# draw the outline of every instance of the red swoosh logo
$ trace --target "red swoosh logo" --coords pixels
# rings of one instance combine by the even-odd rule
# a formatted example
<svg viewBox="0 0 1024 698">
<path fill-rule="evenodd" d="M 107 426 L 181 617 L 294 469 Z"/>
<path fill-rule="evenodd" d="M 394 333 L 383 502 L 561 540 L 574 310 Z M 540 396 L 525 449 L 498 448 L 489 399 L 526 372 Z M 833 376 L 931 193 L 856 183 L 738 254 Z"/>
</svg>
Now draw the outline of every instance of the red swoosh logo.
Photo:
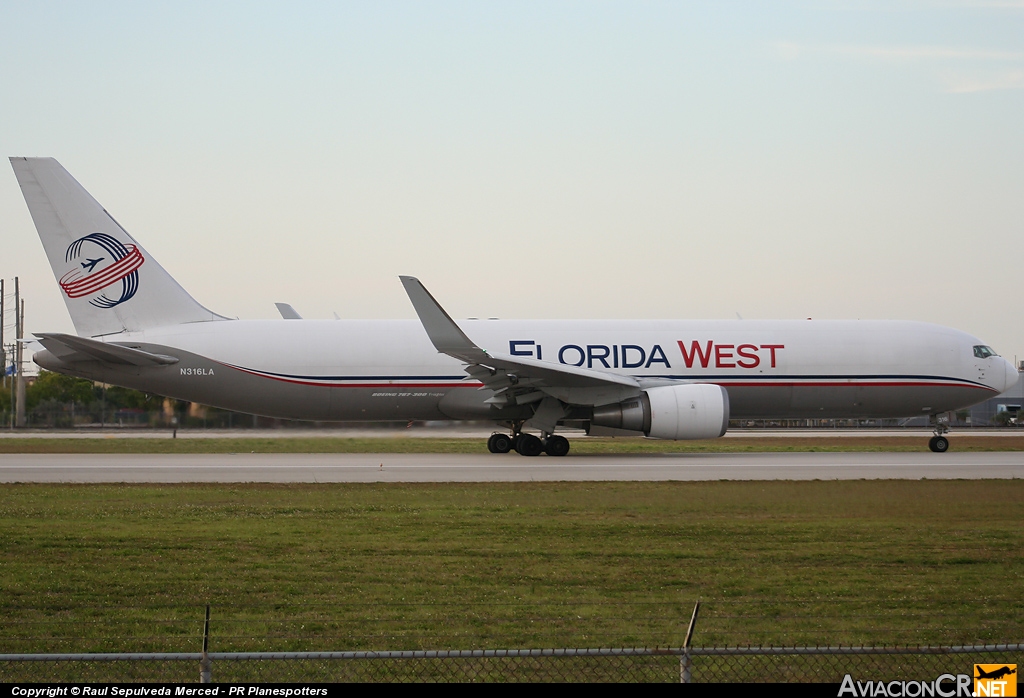
<svg viewBox="0 0 1024 698">
<path fill-rule="evenodd" d="M 121 280 L 139 268 L 145 260 L 138 248 L 133 245 L 127 245 L 129 254 L 112 264 L 95 273 L 83 276 L 80 269 L 75 269 L 65 275 L 59 280 L 59 284 L 69 298 L 76 298 L 91 295 Z"/>
</svg>

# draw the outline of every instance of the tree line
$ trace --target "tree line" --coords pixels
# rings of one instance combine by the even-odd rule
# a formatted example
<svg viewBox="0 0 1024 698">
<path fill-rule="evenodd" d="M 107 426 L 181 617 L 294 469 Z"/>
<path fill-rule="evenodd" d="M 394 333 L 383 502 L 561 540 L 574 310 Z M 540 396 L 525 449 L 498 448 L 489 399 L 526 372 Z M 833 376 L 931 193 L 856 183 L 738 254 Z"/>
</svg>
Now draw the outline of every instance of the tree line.
<svg viewBox="0 0 1024 698">
<path fill-rule="evenodd" d="M 93 425 L 169 427 L 176 420 L 180 426 L 190 426 L 226 428 L 253 425 L 252 417 L 116 386 L 108 385 L 49 371 L 41 370 L 37 378 L 26 386 L 26 422 L 29 427 L 64 428 Z M 9 377 L 0 385 L 0 426 L 10 426 L 14 412 L 13 391 L 13 379 Z"/>
</svg>

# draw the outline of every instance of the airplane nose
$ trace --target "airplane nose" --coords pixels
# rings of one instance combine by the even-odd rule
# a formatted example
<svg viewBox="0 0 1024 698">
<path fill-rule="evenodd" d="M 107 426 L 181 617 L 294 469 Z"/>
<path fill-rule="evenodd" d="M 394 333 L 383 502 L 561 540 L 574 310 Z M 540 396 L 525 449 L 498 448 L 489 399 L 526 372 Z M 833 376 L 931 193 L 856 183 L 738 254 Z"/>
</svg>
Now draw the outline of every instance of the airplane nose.
<svg viewBox="0 0 1024 698">
<path fill-rule="evenodd" d="M 1003 391 L 1009 390 L 1011 388 L 1019 381 L 1019 373 L 1015 366 L 1010 362 L 1004 359 L 1003 362 L 1004 363 L 1005 379 Z"/>
</svg>

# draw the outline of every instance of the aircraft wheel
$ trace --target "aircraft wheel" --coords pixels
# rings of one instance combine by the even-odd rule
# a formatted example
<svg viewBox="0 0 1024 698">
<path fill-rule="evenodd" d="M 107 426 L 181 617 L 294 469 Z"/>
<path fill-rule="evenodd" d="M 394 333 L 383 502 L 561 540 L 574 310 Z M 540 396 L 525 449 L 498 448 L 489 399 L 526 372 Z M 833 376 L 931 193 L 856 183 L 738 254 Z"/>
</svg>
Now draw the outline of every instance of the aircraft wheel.
<svg viewBox="0 0 1024 698">
<path fill-rule="evenodd" d="M 517 439 L 515 447 L 517 451 L 520 455 L 533 457 L 541 454 L 544 450 L 544 446 L 540 439 L 530 434 L 521 434 Z"/>
<path fill-rule="evenodd" d="M 500 433 L 495 433 L 490 436 L 487 443 L 488 450 L 492 453 L 508 453 L 512 448 L 512 440 L 508 435 Z"/>
<path fill-rule="evenodd" d="M 547 441 L 545 445 L 545 451 L 548 455 L 558 457 L 564 456 L 569 452 L 570 446 L 569 442 L 566 438 L 559 436 L 551 436 Z"/>
<path fill-rule="evenodd" d="M 932 452 L 943 453 L 947 451 L 949 447 L 949 443 L 948 439 L 942 436 L 933 436 L 929 442 L 929 447 Z"/>
</svg>

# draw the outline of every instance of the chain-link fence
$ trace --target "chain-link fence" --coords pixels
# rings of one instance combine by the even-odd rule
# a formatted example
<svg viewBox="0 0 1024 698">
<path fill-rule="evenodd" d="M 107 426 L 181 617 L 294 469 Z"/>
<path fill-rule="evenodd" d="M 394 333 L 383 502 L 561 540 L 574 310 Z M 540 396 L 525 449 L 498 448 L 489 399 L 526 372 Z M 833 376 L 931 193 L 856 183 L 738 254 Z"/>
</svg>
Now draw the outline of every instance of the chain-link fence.
<svg viewBox="0 0 1024 698">
<path fill-rule="evenodd" d="M 384 602 L 271 602 L 241 597 L 214 605 L 209 647 L 210 651 L 255 652 L 316 651 L 324 648 L 360 650 L 387 649 L 526 647 L 592 647 L 683 646 L 693 602 L 659 602 L 642 598 L 565 601 L 511 599 L 442 601 L 399 600 Z M 908 596 L 889 601 L 872 598 L 834 597 L 778 601 L 757 596 L 703 601 L 693 645 L 709 646 L 938 646 L 991 644 L 1020 639 L 1024 606 L 1008 586 L 1004 595 L 955 600 Z M 15 596 L 0 605 L 0 653 L 164 652 L 201 651 L 204 634 L 202 605 L 171 602 L 109 605 L 68 603 L 57 597 L 48 605 L 20 606 Z"/>
<path fill-rule="evenodd" d="M 942 674 L 973 674 L 973 664 L 1023 664 L 1024 643 L 949 647 L 887 648 L 872 647 L 722 648 L 641 648 L 344 652 L 222 653 L 203 653 L 75 654 L 0 654 L 0 682 L 197 682 L 204 679 L 216 682 L 628 682 L 815 682 L 840 683 L 847 674 L 866 680 L 879 681 L 905 680 L 933 681 Z"/>
<path fill-rule="evenodd" d="M 406 682 L 841 682 L 846 674 L 870 681 L 933 681 L 942 674 L 971 675 L 974 664 L 1024 664 L 1024 644 L 994 644 L 1000 636 L 1016 637 L 1017 621 L 992 627 L 974 644 L 935 643 L 922 647 L 838 646 L 772 646 L 692 647 L 699 611 L 705 640 L 713 643 L 724 635 L 758 637 L 750 629 L 770 626 L 777 638 L 814 621 L 823 632 L 821 610 L 816 606 L 775 612 L 766 626 L 765 612 L 751 613 L 749 598 L 741 607 L 722 601 L 694 605 L 688 626 L 680 622 L 686 612 L 683 604 L 616 603 L 559 605 L 518 603 L 511 607 L 446 604 L 391 604 L 371 614 L 348 618 L 341 606 L 262 609 L 242 604 L 211 624 L 209 605 L 204 617 L 195 618 L 194 608 L 161 607 L 122 610 L 116 616 L 99 607 L 29 609 L 0 623 L 6 654 L 0 654 L 0 682 L 143 682 L 184 683 L 202 680 L 227 683 Z M 535 626 L 544 630 L 533 637 L 551 641 L 548 648 L 569 635 L 598 642 L 619 636 L 601 648 L 569 649 L 370 650 L 373 646 L 409 647 L 451 644 L 493 646 Z M 884 631 L 877 621 L 890 616 L 874 608 L 842 618 L 847 634 L 834 633 L 844 640 L 861 625 Z M 665 640 L 662 647 L 622 648 L 632 640 L 626 634 Z M 319 652 L 312 649 L 331 645 L 353 647 L 349 652 Z M 899 619 L 917 624 L 920 616 L 905 609 Z M 438 630 L 460 630 L 439 638 Z M 903 638 L 911 634 L 913 625 L 901 630 Z"/>
</svg>

